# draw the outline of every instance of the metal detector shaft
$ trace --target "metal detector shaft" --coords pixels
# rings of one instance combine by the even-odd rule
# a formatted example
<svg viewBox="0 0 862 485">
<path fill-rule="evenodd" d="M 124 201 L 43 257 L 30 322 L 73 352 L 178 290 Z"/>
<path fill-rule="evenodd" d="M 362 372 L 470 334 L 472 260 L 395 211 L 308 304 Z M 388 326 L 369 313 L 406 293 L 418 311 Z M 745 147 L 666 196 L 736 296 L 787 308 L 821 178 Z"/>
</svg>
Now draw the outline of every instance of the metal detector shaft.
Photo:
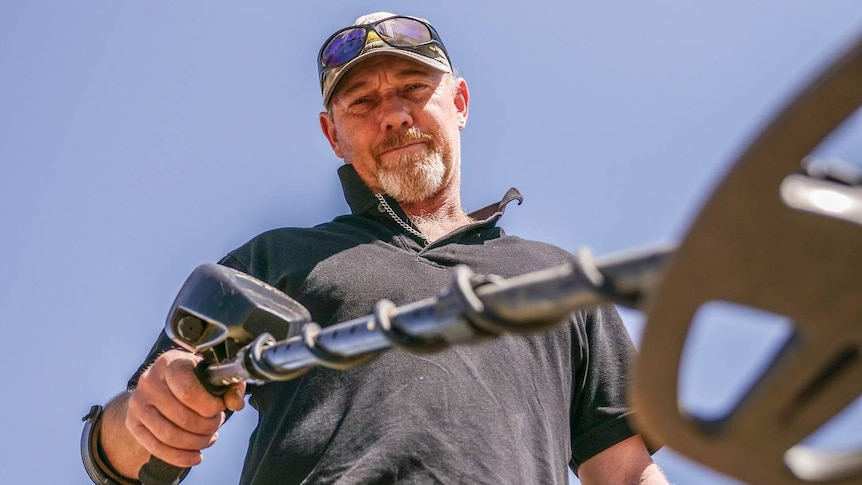
<svg viewBox="0 0 862 485">
<path fill-rule="evenodd" d="M 508 279 L 475 276 L 465 267 L 456 268 L 452 285 L 444 294 L 398 307 L 385 300 L 378 303 L 373 314 L 324 328 L 312 323 L 306 325 L 301 335 L 278 341 L 265 333 L 245 347 L 231 360 L 208 366 L 209 382 L 224 385 L 243 380 L 261 383 L 294 379 L 315 366 L 344 369 L 358 366 L 393 346 L 414 352 L 429 352 L 439 350 L 451 344 L 476 341 L 504 332 L 531 332 L 562 322 L 573 310 L 605 303 L 617 303 L 637 310 L 657 285 L 674 249 L 666 246 L 627 253 L 594 261 L 585 251 L 578 254 L 575 262 Z"/>
<path fill-rule="evenodd" d="M 198 267 L 180 291 L 169 314 L 166 330 L 173 340 L 188 350 L 213 357 L 195 371 L 210 392 L 241 380 L 259 383 L 290 380 L 319 365 L 337 369 L 355 368 L 394 346 L 413 352 L 432 352 L 456 343 L 476 341 L 505 332 L 530 332 L 561 322 L 575 309 L 611 302 L 637 308 L 657 284 L 674 249 L 662 247 L 622 254 L 595 262 L 587 251 L 580 251 L 572 263 L 508 279 L 475 275 L 465 266 L 456 267 L 452 285 L 444 294 L 398 307 L 388 300 L 377 302 L 374 314 L 323 328 L 312 322 L 306 309 L 275 288 L 239 272 L 219 265 L 207 264 Z M 138 473 L 144 485 L 175 485 L 187 471 L 152 457 Z M 217 358 L 216 349 L 227 350 L 225 358 Z M 235 344 L 240 348 L 234 353 L 229 350 Z M 300 335 L 294 330 L 303 325 Z"/>
</svg>

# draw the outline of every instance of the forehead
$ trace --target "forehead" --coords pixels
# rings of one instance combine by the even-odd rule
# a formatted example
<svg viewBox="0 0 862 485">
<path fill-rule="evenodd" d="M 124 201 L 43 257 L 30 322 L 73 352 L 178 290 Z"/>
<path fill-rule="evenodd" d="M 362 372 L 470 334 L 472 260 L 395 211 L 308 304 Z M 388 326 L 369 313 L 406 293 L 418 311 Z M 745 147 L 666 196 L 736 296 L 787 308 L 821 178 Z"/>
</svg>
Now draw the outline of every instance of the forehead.
<svg viewBox="0 0 862 485">
<path fill-rule="evenodd" d="M 400 79 L 416 76 L 443 77 L 441 72 L 422 64 L 400 57 L 389 55 L 380 55 L 367 60 L 351 68 L 338 84 L 333 98 L 372 82 L 384 74 L 387 79 L 396 81 Z"/>
</svg>

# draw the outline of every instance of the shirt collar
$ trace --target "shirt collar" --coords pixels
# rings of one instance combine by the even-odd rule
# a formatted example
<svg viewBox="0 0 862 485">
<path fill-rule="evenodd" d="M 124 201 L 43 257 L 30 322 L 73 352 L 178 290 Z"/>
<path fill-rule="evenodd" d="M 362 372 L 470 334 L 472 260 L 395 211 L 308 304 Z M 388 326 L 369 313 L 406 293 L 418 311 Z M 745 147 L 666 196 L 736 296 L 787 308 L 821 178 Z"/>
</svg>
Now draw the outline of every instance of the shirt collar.
<svg viewBox="0 0 862 485">
<path fill-rule="evenodd" d="M 377 206 L 379 202 L 372 192 L 363 182 L 351 164 L 343 164 L 337 171 L 342 185 L 344 196 L 353 214 L 358 215 L 365 215 L 371 213 L 377 213 Z M 488 205 L 469 214 L 471 218 L 477 221 L 485 221 L 491 219 L 495 221 L 502 216 L 508 203 L 517 200 L 519 206 L 523 201 L 523 195 L 514 187 L 508 190 L 500 201 Z"/>
</svg>

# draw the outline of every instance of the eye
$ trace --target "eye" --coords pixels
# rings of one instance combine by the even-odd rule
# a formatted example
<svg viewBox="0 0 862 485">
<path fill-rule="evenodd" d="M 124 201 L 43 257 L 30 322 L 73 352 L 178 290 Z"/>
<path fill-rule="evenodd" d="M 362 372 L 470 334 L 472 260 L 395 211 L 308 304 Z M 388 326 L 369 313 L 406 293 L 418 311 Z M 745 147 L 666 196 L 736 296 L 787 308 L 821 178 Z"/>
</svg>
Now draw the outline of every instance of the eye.
<svg viewBox="0 0 862 485">
<path fill-rule="evenodd" d="M 365 95 L 363 96 L 358 96 L 355 98 L 350 99 L 345 108 L 347 112 L 356 115 L 361 115 L 366 113 L 374 107 L 376 102 L 376 97 Z"/>
<path fill-rule="evenodd" d="M 405 84 L 401 92 L 401 95 L 410 99 L 421 99 L 427 96 L 429 92 L 429 84 L 422 82 L 414 82 Z"/>
<path fill-rule="evenodd" d="M 412 83 L 407 85 L 405 90 L 408 91 L 412 91 L 423 90 L 429 87 L 427 83 Z"/>
</svg>

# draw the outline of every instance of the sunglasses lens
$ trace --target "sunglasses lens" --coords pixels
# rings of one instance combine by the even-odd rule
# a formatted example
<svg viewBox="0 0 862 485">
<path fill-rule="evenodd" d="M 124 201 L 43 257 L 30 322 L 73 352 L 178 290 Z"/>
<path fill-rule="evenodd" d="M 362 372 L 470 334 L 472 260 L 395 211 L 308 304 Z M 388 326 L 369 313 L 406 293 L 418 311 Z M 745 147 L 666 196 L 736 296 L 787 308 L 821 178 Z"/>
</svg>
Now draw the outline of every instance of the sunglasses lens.
<svg viewBox="0 0 862 485">
<path fill-rule="evenodd" d="M 398 47 L 415 46 L 427 43 L 432 40 L 431 33 L 428 27 L 423 23 L 413 19 L 401 17 L 396 17 L 383 21 L 376 25 L 375 30 L 388 44 Z"/>
<path fill-rule="evenodd" d="M 324 67 L 328 67 L 345 63 L 358 55 L 365 45 L 366 33 L 365 28 L 352 28 L 344 31 L 335 36 L 327 45 L 321 55 L 321 61 Z"/>
</svg>

